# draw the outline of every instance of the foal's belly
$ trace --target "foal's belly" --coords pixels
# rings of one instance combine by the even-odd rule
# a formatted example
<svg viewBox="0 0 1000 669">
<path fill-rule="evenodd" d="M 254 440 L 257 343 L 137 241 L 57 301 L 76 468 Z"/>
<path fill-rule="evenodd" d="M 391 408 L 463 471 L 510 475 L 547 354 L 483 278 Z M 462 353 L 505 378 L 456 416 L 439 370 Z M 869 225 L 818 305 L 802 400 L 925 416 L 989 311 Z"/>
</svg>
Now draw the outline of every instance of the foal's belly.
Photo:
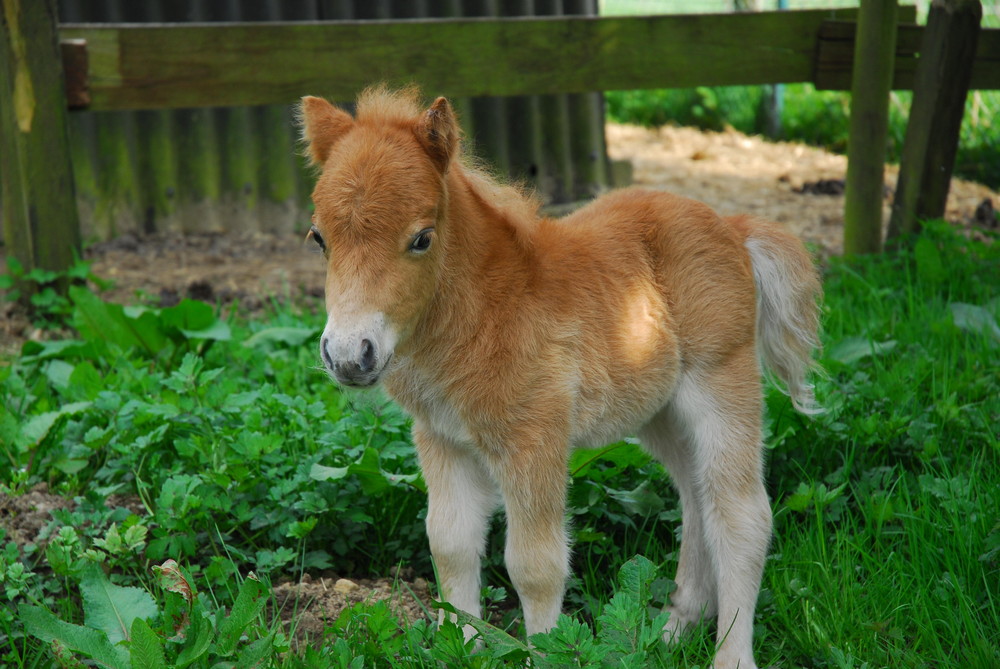
<svg viewBox="0 0 1000 669">
<path fill-rule="evenodd" d="M 656 368 L 615 381 L 609 379 L 607 384 L 602 386 L 581 385 L 574 399 L 574 407 L 570 438 L 571 447 L 592 448 L 600 447 L 633 435 L 667 404 L 672 396 L 677 375 L 673 365 L 665 364 Z"/>
</svg>

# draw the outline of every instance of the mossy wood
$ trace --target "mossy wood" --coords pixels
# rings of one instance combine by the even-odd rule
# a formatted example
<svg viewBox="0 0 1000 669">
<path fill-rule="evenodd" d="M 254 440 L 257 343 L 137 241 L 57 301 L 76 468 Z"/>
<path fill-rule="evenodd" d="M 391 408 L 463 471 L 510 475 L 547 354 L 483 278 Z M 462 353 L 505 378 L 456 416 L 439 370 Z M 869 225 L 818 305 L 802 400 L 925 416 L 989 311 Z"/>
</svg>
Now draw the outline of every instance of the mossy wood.
<svg viewBox="0 0 1000 669">
<path fill-rule="evenodd" d="M 813 80 L 817 35 L 824 20 L 854 18 L 857 10 L 809 10 L 801 11 L 615 18 L 563 17 L 342 22 L 170 24 L 68 24 L 61 27 L 62 38 L 87 40 L 91 109 L 132 109 L 264 104 L 293 101 L 306 92 L 321 93 L 335 99 L 351 99 L 372 81 L 417 82 L 430 94 L 496 96 L 647 88 L 806 82 Z"/>
<path fill-rule="evenodd" d="M 858 24 L 852 21 L 827 21 L 821 26 L 817 51 L 815 85 L 820 90 L 844 90 L 850 88 L 854 55 L 854 42 Z M 914 88 L 919 55 L 923 47 L 926 27 L 911 23 L 914 19 L 912 6 L 900 6 L 899 11 L 899 24 L 896 39 L 895 65 L 892 88 L 896 90 L 910 90 Z M 1000 90 L 1000 29 L 981 29 L 975 50 L 970 79 L 970 90 Z"/>
<path fill-rule="evenodd" d="M 67 107 L 60 49 L 55 28 L 56 0 L 4 0 L 0 5 L 0 198 L 6 247 L 26 268 L 63 269 L 69 266 L 80 246 L 79 227 L 68 141 Z"/>
<path fill-rule="evenodd" d="M 943 217 L 958 145 L 960 128 L 972 76 L 971 66 L 978 52 L 977 43 L 981 34 L 982 6 L 978 0 L 938 0 L 932 4 L 921 50 L 920 61 L 915 74 L 915 88 L 900 161 L 900 169 L 887 234 L 892 243 L 903 234 L 919 232 L 921 220 Z"/>
<path fill-rule="evenodd" d="M 889 102 L 895 59 L 897 0 L 871 0 L 862 4 L 858 20 L 853 69 L 844 214 L 844 252 L 849 254 L 878 252 L 881 248 L 884 177 Z"/>
</svg>

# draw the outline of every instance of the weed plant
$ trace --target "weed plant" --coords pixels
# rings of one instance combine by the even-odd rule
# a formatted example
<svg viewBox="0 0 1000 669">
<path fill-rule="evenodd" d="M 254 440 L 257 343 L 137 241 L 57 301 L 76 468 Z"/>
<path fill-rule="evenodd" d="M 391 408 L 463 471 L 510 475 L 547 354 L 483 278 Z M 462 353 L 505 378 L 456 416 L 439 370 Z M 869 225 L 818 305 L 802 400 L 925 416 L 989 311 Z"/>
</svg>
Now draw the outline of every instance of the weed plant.
<svg viewBox="0 0 1000 669">
<path fill-rule="evenodd" d="M 320 331 L 315 310 L 280 305 L 266 318 L 248 322 L 194 301 L 163 309 L 111 305 L 78 286 L 53 316 L 78 334 L 74 340 L 25 343 L 18 357 L 0 362 L 0 489 L 6 504 L 44 489 L 69 501 L 29 537 L 0 528 L 0 666 L 79 666 L 82 658 L 102 666 L 473 667 L 522 666 L 530 656 L 535 666 L 707 666 L 712 655 L 713 631 L 706 625 L 673 649 L 660 644 L 659 634 L 677 560 L 679 507 L 664 472 L 630 441 L 572 454 L 569 504 L 576 555 L 564 615 L 556 629 L 527 646 L 502 561 L 503 537 L 495 531 L 485 560 L 489 624 L 458 615 L 458 624 L 423 621 L 401 626 L 385 603 L 353 605 L 309 645 L 298 645 L 265 602 L 271 581 L 330 570 L 346 576 L 386 575 L 402 564 L 434 580 L 423 526 L 425 495 L 402 412 L 378 394 L 341 394 L 318 368 L 314 347 Z M 824 368 L 816 393 L 828 410 L 814 419 L 800 416 L 778 390 L 767 387 L 768 485 L 775 512 L 775 535 L 758 607 L 756 649 L 762 667 L 1000 667 L 1000 297 L 1000 243 L 968 240 L 937 222 L 905 251 L 832 262 L 825 270 Z M 459 624 L 474 624 L 483 639 L 481 650 L 465 642 Z"/>
</svg>

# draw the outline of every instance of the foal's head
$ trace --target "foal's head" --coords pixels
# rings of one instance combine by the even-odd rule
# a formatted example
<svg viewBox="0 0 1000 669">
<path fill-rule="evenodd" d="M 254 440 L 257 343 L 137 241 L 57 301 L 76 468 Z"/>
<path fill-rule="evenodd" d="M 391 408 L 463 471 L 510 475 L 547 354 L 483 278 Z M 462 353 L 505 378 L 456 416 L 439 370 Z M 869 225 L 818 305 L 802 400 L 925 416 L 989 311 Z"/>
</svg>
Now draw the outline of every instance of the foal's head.
<svg viewBox="0 0 1000 669">
<path fill-rule="evenodd" d="M 444 177 L 458 150 L 459 129 L 448 101 L 439 97 L 426 112 L 417 105 L 415 93 L 374 89 L 361 94 L 355 117 L 317 97 L 304 97 L 300 108 L 308 157 L 321 171 L 312 197 L 316 209 L 309 235 L 322 250 L 327 260 L 326 303 L 328 318 L 319 347 L 328 371 L 343 385 L 368 386 L 377 383 L 397 346 L 408 337 L 434 294 L 442 260 L 442 226 L 446 197 Z"/>
</svg>

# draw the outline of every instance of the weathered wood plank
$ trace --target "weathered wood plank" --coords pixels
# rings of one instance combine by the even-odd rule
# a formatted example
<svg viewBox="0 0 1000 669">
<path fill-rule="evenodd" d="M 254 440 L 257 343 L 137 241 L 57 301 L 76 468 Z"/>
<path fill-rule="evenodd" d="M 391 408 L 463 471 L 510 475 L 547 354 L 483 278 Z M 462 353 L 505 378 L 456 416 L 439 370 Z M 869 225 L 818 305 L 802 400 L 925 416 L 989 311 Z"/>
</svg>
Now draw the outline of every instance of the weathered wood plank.
<svg viewBox="0 0 1000 669">
<path fill-rule="evenodd" d="M 27 268 L 38 267 L 53 270 L 67 269 L 80 246 L 79 229 L 67 128 L 67 105 L 59 44 L 57 40 L 55 0 L 4 0 L 0 14 L 0 194 L 5 242 L 8 250 Z"/>
<path fill-rule="evenodd" d="M 850 88 L 853 62 L 854 38 L 858 24 L 852 21 L 828 21 L 821 26 L 817 51 L 815 85 L 819 90 L 846 90 Z M 914 88 L 915 74 L 926 27 L 907 23 L 905 16 L 901 15 L 896 40 L 896 59 L 892 86 L 894 90 L 910 90 Z M 1000 29 L 982 29 L 977 45 L 970 83 L 970 90 L 1000 90 Z M 899 12 L 908 14 L 911 7 L 901 6 Z"/>
<path fill-rule="evenodd" d="M 889 99 L 895 61 L 897 0 L 870 0 L 862 4 L 858 20 L 852 81 L 844 219 L 844 250 L 845 254 L 876 253 L 882 249 L 882 210 Z"/>
<path fill-rule="evenodd" d="M 581 92 L 620 89 L 803 82 L 812 80 L 817 31 L 824 20 L 855 17 L 857 10 L 810 10 L 723 15 L 693 15 L 613 18 L 575 17 L 288 23 L 230 23 L 169 25 L 133 24 L 120 25 L 68 24 L 61 26 L 62 38 L 87 40 L 90 63 L 91 109 L 159 108 L 287 103 L 310 91 L 345 101 L 374 81 L 417 82 L 434 94 L 478 96 Z"/>
<path fill-rule="evenodd" d="M 889 223 L 888 238 L 894 240 L 904 234 L 918 232 L 921 220 L 943 216 L 958 145 L 959 133 L 971 77 L 971 66 L 976 53 L 982 15 L 982 8 L 978 0 L 935 0 L 931 7 L 916 75 L 916 83 L 901 158 L 896 191 Z"/>
</svg>

